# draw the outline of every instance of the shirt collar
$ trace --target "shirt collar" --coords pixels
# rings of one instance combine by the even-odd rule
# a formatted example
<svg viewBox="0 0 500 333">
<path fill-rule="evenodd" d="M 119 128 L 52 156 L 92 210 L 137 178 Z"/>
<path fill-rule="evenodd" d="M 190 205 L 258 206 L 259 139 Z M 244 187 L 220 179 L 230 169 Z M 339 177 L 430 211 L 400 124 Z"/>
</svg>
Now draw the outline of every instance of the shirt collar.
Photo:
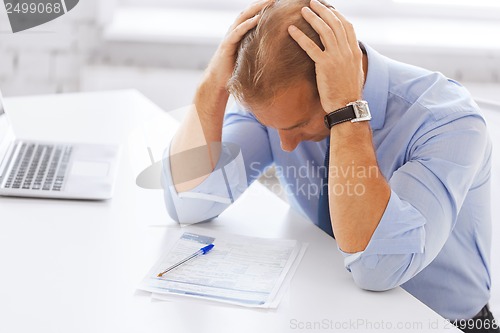
<svg viewBox="0 0 500 333">
<path fill-rule="evenodd" d="M 383 56 L 365 44 L 361 44 L 366 51 L 368 60 L 368 70 L 363 92 L 363 99 L 368 102 L 372 118 L 370 122 L 372 129 L 377 130 L 383 127 L 385 120 L 389 83 L 388 66 Z"/>
</svg>

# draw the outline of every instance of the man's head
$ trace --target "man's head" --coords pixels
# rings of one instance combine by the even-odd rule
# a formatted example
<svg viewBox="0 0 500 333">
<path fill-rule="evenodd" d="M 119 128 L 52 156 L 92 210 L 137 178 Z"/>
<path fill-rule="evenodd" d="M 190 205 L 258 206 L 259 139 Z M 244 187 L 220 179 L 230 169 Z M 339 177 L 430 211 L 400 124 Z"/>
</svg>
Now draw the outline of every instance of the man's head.
<svg viewBox="0 0 500 333">
<path fill-rule="evenodd" d="M 257 27 L 249 32 L 243 39 L 240 46 L 234 72 L 228 84 L 229 91 L 242 103 L 250 108 L 257 118 L 266 125 L 278 129 L 283 150 L 292 151 L 301 141 L 308 140 L 319 141 L 329 134 L 323 124 L 324 111 L 321 106 L 316 84 L 315 64 L 291 37 L 288 32 L 288 27 L 293 24 L 301 30 L 319 46 L 323 49 L 319 36 L 309 24 L 303 18 L 301 12 L 302 8 L 309 5 L 309 0 L 279 0 L 267 6 L 262 12 L 260 21 Z"/>
</svg>

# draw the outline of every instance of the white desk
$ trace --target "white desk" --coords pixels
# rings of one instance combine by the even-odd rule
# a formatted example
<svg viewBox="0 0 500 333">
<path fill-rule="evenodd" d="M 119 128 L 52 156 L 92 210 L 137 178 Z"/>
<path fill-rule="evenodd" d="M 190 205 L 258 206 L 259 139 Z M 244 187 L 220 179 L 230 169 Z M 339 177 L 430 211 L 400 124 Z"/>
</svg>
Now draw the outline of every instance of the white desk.
<svg viewBox="0 0 500 333">
<path fill-rule="evenodd" d="M 277 310 L 263 311 L 208 303 L 153 301 L 135 291 L 136 286 L 160 255 L 168 237 L 179 229 L 167 216 L 161 198 L 162 190 L 148 191 L 135 187 L 136 171 L 128 149 L 124 149 L 115 197 L 105 202 L 64 201 L 32 199 L 0 198 L 0 332 L 37 332 L 41 333 L 76 332 L 287 332 L 314 331 L 304 325 L 318 325 L 324 331 L 342 328 L 346 331 L 385 331 L 389 327 L 399 332 L 440 331 L 429 329 L 430 324 L 444 330 L 446 321 L 400 288 L 381 293 L 363 291 L 355 286 L 332 239 L 260 185 L 254 186 L 233 206 L 214 222 L 202 224 L 199 228 L 264 237 L 292 238 L 309 243 L 309 247 L 298 269 L 285 298 Z M 54 138 L 96 142 L 120 142 L 127 145 L 130 131 L 144 119 L 167 117 L 152 103 L 135 91 L 114 92 L 8 99 L 5 104 L 14 119 L 25 119 L 24 129 L 16 128 L 21 137 Z M 165 224 L 160 227 L 148 224 Z"/>
</svg>

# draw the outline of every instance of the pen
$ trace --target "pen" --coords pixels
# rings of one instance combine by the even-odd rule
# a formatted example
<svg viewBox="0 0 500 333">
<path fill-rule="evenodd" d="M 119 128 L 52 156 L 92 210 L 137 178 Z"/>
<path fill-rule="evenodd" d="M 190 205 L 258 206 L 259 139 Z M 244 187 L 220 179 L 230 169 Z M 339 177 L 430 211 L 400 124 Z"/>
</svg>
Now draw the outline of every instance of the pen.
<svg viewBox="0 0 500 333">
<path fill-rule="evenodd" d="M 188 257 L 171 266 L 162 272 L 157 275 L 157 277 L 161 277 L 166 273 L 183 264 L 188 261 L 201 255 L 204 255 L 210 251 L 214 246 L 214 244 L 210 244 L 202 248 Z"/>
</svg>

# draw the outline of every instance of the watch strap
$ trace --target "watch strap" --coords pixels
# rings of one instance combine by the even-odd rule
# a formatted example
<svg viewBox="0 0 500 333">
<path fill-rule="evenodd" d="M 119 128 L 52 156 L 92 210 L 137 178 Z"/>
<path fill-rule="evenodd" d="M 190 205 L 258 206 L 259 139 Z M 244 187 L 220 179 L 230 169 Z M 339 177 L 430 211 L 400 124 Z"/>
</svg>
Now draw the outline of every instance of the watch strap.
<svg viewBox="0 0 500 333">
<path fill-rule="evenodd" d="M 332 112 L 324 116 L 325 126 L 329 129 L 330 129 L 335 125 L 354 119 L 356 116 L 353 105 L 349 105 L 347 106 Z"/>
</svg>

